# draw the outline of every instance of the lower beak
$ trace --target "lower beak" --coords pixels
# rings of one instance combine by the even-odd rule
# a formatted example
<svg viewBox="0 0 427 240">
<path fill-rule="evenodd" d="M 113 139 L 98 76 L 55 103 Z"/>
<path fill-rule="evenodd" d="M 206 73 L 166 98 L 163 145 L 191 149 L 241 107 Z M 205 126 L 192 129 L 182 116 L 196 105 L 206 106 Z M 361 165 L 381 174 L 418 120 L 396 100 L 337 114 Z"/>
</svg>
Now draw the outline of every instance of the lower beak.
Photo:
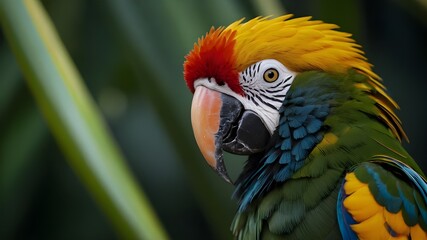
<svg viewBox="0 0 427 240">
<path fill-rule="evenodd" d="M 251 111 L 245 111 L 241 102 L 235 98 L 225 94 L 210 89 L 203 86 L 198 86 L 195 90 L 192 103 L 191 116 L 192 125 L 196 141 L 204 157 L 209 165 L 225 180 L 230 183 L 232 182 L 228 176 L 224 162 L 222 149 L 237 154 L 250 154 L 261 151 L 265 148 L 270 138 L 270 134 L 258 116 Z"/>
</svg>

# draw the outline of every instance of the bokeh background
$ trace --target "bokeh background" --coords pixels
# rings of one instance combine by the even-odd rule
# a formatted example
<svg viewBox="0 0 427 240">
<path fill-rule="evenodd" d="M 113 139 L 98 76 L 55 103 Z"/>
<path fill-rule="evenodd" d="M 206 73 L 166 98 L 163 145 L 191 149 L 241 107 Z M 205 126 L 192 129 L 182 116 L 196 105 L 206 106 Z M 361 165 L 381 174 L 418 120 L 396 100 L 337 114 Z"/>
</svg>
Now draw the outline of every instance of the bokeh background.
<svg viewBox="0 0 427 240">
<path fill-rule="evenodd" d="M 353 33 L 356 40 L 363 45 L 370 62 L 374 64 L 376 73 L 382 76 L 390 94 L 401 106 L 400 116 L 411 142 L 406 148 L 426 171 L 427 169 L 427 149 L 426 145 L 427 121 L 427 0 L 298 0 L 270 1 L 254 0 L 185 0 L 181 1 L 165 0 L 43 0 L 43 4 L 52 20 L 63 42 L 82 76 L 87 87 L 98 105 L 139 184 L 148 197 L 171 239 L 232 239 L 229 229 L 236 206 L 231 197 L 233 187 L 220 179 L 204 162 L 193 139 L 190 120 L 191 93 L 186 89 L 182 74 L 184 57 L 195 41 L 213 26 L 222 26 L 244 17 L 248 19 L 260 15 L 275 15 L 290 13 L 300 16 L 311 15 L 315 18 L 340 25 L 342 30 Z M 33 98 L 3 32 L 0 32 L 0 239 L 115 239 L 119 237 L 105 215 L 76 175 L 59 148 Z M 235 179 L 245 159 L 226 155 L 227 165 Z"/>
</svg>

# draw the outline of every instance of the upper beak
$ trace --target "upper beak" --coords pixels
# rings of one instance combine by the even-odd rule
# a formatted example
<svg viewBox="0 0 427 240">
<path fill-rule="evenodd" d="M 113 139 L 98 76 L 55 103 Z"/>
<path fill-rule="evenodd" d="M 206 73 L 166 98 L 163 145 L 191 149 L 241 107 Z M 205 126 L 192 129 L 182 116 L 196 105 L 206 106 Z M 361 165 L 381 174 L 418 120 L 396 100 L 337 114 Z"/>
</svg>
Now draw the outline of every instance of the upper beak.
<svg viewBox="0 0 427 240">
<path fill-rule="evenodd" d="M 237 154 L 250 154 L 263 150 L 267 144 L 270 138 L 270 134 L 260 119 L 256 114 L 251 111 L 245 111 L 242 103 L 235 98 L 223 93 L 208 88 L 201 85 L 196 87 L 192 102 L 191 117 L 192 125 L 196 141 L 204 157 L 209 165 L 227 182 L 232 183 L 227 173 L 223 157 L 223 149 L 229 152 Z"/>
</svg>

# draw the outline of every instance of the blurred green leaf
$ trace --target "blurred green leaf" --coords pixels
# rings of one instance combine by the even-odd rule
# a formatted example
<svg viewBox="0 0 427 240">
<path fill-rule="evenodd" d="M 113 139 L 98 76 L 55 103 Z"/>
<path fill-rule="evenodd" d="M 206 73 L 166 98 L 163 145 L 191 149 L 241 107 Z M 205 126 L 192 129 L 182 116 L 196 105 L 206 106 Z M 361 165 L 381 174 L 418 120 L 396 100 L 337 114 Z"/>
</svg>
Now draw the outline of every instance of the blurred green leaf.
<svg viewBox="0 0 427 240">
<path fill-rule="evenodd" d="M 252 0 L 253 3 L 261 16 L 272 16 L 277 17 L 286 14 L 286 11 L 284 7 L 280 1 L 276 0 Z"/>
<path fill-rule="evenodd" d="M 0 118 L 5 110 L 7 105 L 9 105 L 12 98 L 22 84 L 22 81 L 17 77 L 20 77 L 20 73 L 12 54 L 8 48 L 4 45 L 1 45 L 0 48 Z"/>
<path fill-rule="evenodd" d="M 341 1 L 329 0 L 318 0 L 316 4 L 318 12 L 317 18 L 323 21 L 336 24 L 340 27 L 340 31 L 345 31 L 353 34 L 353 38 L 361 35 L 361 29 L 362 23 L 361 18 L 364 15 L 360 14 L 360 11 L 362 3 L 357 0 L 345 0 Z M 344 12 L 347 14 L 342 14 Z"/>
<path fill-rule="evenodd" d="M 0 141 L 0 174 L 1 178 L 0 191 L 0 227 L 0 238 L 5 239 L 11 239 L 11 236 L 19 222 L 21 222 L 26 213 L 38 179 L 38 171 L 40 167 L 39 159 L 33 157 L 39 150 L 46 136 L 46 130 L 41 117 L 32 104 L 29 106 L 24 106 L 16 103 L 13 105 L 19 107 L 10 118 L 8 122 L 2 122 L 3 131 Z M 12 204 L 15 208 L 9 208 Z M 25 188 L 25 191 L 19 190 Z"/>
<path fill-rule="evenodd" d="M 167 238 L 148 202 L 136 184 L 123 159 L 121 154 L 106 128 L 105 124 L 82 82 L 78 73 L 61 43 L 49 19 L 38 1 L 34 0 L 1 0 L 0 5 L 0 17 L 3 28 L 34 95 L 49 124 L 52 131 L 63 150 L 68 156 L 70 163 L 115 225 L 125 238 L 163 239 Z"/>
<path fill-rule="evenodd" d="M 195 4 L 182 4 L 178 7 L 174 1 L 137 2 L 126 0 L 118 1 L 111 0 L 97 2 L 103 6 L 107 4 L 109 12 L 113 20 L 113 25 L 125 49 L 129 54 L 129 60 L 133 65 L 140 81 L 139 85 L 143 93 L 147 96 L 154 107 L 163 125 L 169 134 L 182 163 L 186 170 L 187 176 L 200 205 L 205 217 L 211 225 L 218 239 L 230 238 L 229 227 L 234 210 L 228 196 L 221 197 L 204 171 L 209 171 L 196 146 L 190 126 L 190 107 L 191 95 L 185 85 L 182 75 L 182 64 L 184 60 L 184 56 L 188 50 L 184 46 L 192 47 L 194 41 L 208 30 L 210 26 L 203 22 L 203 17 L 199 16 L 201 11 L 194 9 Z M 237 7 L 226 1 L 209 2 L 212 7 L 233 9 Z M 138 14 L 141 7 L 147 15 Z M 164 14 L 168 12 L 173 10 L 173 14 Z M 229 18 L 231 15 L 223 14 Z M 192 16 L 191 12 L 197 12 Z"/>
</svg>

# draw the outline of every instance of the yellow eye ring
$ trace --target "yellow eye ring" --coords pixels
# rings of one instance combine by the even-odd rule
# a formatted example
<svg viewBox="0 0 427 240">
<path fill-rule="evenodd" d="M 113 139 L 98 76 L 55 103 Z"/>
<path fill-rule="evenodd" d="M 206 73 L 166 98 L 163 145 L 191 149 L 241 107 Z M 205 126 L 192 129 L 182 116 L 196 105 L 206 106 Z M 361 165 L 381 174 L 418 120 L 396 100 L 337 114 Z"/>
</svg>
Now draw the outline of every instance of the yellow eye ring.
<svg viewBox="0 0 427 240">
<path fill-rule="evenodd" d="M 271 82 L 269 83 L 276 81 L 279 77 L 279 73 L 276 69 L 272 68 L 268 69 L 264 72 L 263 77 L 266 82 Z"/>
</svg>

